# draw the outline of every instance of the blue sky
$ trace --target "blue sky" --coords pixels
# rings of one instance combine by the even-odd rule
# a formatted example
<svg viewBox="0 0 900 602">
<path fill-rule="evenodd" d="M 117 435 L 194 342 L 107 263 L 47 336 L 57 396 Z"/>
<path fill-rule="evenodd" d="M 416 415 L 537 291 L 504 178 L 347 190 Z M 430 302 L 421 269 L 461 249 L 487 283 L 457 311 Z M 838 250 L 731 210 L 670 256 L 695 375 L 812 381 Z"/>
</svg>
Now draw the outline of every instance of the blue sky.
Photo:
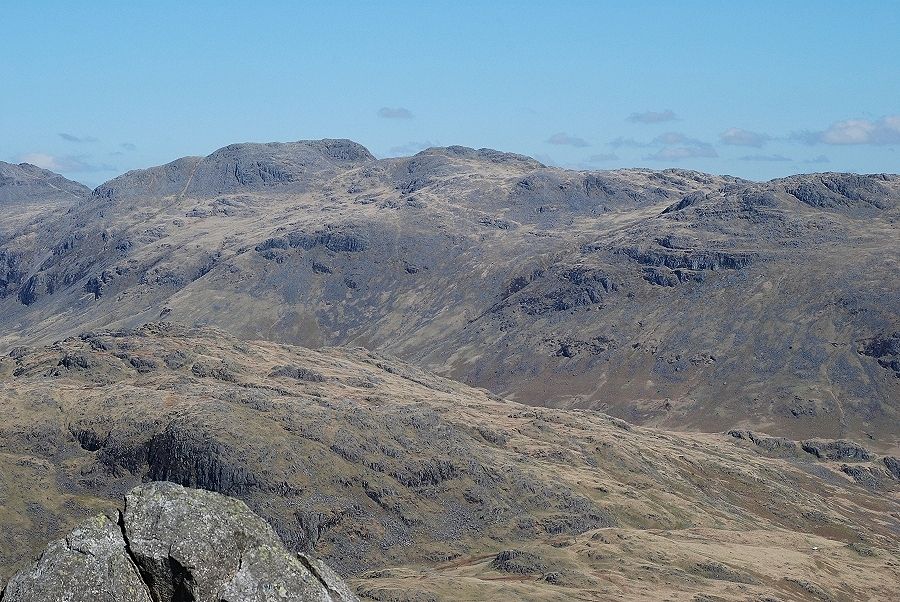
<svg viewBox="0 0 900 602">
<path fill-rule="evenodd" d="M 551 164 L 582 169 L 674 166 L 759 179 L 812 171 L 900 172 L 900 6 L 896 1 L 594 2 L 227 2 L 65 2 L 0 0 L 0 160 L 34 162 L 93 186 L 126 170 L 163 163 L 184 155 L 205 154 L 232 142 L 347 137 L 362 143 L 378 156 L 408 155 L 426 146 L 457 144 L 521 152 Z"/>
</svg>

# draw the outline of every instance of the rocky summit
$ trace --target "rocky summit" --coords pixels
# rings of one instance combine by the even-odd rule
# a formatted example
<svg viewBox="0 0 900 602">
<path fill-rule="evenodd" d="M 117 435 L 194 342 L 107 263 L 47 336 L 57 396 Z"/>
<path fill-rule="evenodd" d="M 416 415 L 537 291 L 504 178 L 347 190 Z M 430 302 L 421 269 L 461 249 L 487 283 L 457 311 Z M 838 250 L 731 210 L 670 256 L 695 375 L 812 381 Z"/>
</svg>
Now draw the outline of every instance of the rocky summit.
<svg viewBox="0 0 900 602">
<path fill-rule="evenodd" d="M 172 483 L 150 483 L 136 488 L 127 494 L 124 506 L 115 519 L 99 514 L 81 523 L 65 538 L 50 544 L 34 566 L 14 575 L 0 595 L 3 602 L 94 602 L 100 600 L 123 602 L 274 602 L 284 600 L 299 602 L 354 602 L 358 600 L 336 574 L 321 562 L 305 555 L 288 552 L 269 525 L 253 513 L 241 502 L 213 493 L 185 488 Z"/>
<path fill-rule="evenodd" d="M 900 197 L 900 175 L 819 173 L 760 182 L 683 170 L 569 171 L 516 154 L 454 146 L 428 149 L 410 157 L 379 159 L 351 140 L 236 145 L 113 178 L 93 191 L 33 165 L 0 165 L 0 582 L 10 578 L 1 602 L 33 600 L 360 600 L 411 602 L 534 600 L 850 601 L 900 599 Z"/>
<path fill-rule="evenodd" d="M 0 161 L 0 211 L 4 217 L 0 221 L 0 241 L 9 235 L 25 236 L 41 222 L 54 217 L 59 213 L 67 210 L 83 198 L 91 197 L 91 190 L 82 184 L 69 180 L 60 175 L 27 163 L 13 164 Z M 5 258 L 0 253 L 0 267 Z M 7 269 L 16 267 L 6 264 Z"/>
</svg>

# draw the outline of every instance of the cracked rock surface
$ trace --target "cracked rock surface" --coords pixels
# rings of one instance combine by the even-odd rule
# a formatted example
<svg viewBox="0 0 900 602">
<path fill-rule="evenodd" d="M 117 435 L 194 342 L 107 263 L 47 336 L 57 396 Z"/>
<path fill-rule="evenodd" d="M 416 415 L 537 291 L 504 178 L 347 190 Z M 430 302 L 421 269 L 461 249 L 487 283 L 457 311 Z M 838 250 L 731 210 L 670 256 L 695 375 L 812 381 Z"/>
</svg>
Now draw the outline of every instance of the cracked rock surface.
<svg viewBox="0 0 900 602">
<path fill-rule="evenodd" d="M 117 524 L 104 515 L 93 516 L 75 528 L 66 538 L 50 544 L 34 566 L 15 575 L 0 596 L 1 602 L 82 602 L 107 600 L 125 602 L 263 602 L 284 600 L 327 602 L 347 602 L 358 600 L 335 573 L 318 560 L 289 552 L 271 527 L 240 501 L 208 491 L 189 489 L 173 483 L 152 482 L 133 489 L 126 497 L 124 509 Z"/>
</svg>

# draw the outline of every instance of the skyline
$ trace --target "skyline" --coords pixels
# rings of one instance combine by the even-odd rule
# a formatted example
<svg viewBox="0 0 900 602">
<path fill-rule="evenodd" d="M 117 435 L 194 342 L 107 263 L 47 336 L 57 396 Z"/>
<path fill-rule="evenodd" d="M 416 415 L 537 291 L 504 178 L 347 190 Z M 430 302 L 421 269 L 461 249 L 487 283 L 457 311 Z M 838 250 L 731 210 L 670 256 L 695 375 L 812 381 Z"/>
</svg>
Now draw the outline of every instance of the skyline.
<svg viewBox="0 0 900 602">
<path fill-rule="evenodd" d="M 736 15 L 733 5 L 698 2 L 562 3 L 549 8 L 532 2 L 389 4 L 342 2 L 323 7 L 271 1 L 251 11 L 236 2 L 158 3 L 153 10 L 101 1 L 85 6 L 52 1 L 3 6 L 7 26 L 0 48 L 9 59 L 0 66 L 0 78 L 14 94 L 0 95 L 0 160 L 33 163 L 94 186 L 125 171 L 165 163 L 185 155 L 205 155 L 230 143 L 350 137 L 381 157 L 413 154 L 429 146 L 487 147 L 530 155 L 547 164 L 576 169 L 657 168 L 679 167 L 760 180 L 801 172 L 848 171 L 871 173 L 900 171 L 900 39 L 900 17 L 888 1 L 835 4 L 758 2 Z"/>
</svg>

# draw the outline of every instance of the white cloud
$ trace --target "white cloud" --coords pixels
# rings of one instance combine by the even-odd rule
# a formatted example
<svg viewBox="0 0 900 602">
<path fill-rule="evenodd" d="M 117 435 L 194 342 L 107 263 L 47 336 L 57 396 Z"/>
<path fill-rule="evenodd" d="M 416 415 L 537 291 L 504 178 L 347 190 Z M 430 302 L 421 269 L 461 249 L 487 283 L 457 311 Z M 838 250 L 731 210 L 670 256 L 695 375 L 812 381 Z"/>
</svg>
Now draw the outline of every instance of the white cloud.
<svg viewBox="0 0 900 602">
<path fill-rule="evenodd" d="M 794 133 L 793 138 L 811 144 L 846 145 L 884 145 L 900 143 L 900 115 L 891 115 L 876 120 L 860 119 L 849 119 L 833 123 L 830 127 L 822 131 L 806 131 Z"/>
<path fill-rule="evenodd" d="M 667 132 L 655 137 L 652 143 L 658 145 L 669 145 L 682 144 L 690 146 L 709 146 L 708 144 L 695 138 L 692 138 L 680 132 Z"/>
<path fill-rule="evenodd" d="M 719 156 L 711 144 L 704 143 L 681 146 L 667 146 L 650 155 L 644 157 L 645 160 L 662 161 L 676 161 L 697 158 L 714 158 Z"/>
<path fill-rule="evenodd" d="M 643 143 L 630 138 L 625 139 L 619 138 L 609 143 L 614 149 L 621 146 L 659 148 L 650 155 L 643 156 L 644 160 L 661 161 L 675 161 L 696 158 L 710 158 L 719 157 L 713 145 L 680 132 L 666 132 L 655 137 L 652 141 Z"/>
<path fill-rule="evenodd" d="M 608 145 L 614 148 L 629 147 L 642 148 L 646 147 L 651 146 L 651 143 L 640 142 L 631 137 L 627 138 L 622 137 L 618 137 L 610 141 Z"/>
<path fill-rule="evenodd" d="M 575 136 L 571 136 L 563 132 L 562 132 L 551 135 L 546 142 L 556 145 L 564 145 L 576 147 L 586 147 L 590 144 L 582 138 Z"/>
<path fill-rule="evenodd" d="M 768 134 L 749 131 L 741 128 L 730 128 L 721 133 L 719 136 L 721 142 L 728 145 L 756 147 L 761 147 L 772 138 Z"/>
</svg>

